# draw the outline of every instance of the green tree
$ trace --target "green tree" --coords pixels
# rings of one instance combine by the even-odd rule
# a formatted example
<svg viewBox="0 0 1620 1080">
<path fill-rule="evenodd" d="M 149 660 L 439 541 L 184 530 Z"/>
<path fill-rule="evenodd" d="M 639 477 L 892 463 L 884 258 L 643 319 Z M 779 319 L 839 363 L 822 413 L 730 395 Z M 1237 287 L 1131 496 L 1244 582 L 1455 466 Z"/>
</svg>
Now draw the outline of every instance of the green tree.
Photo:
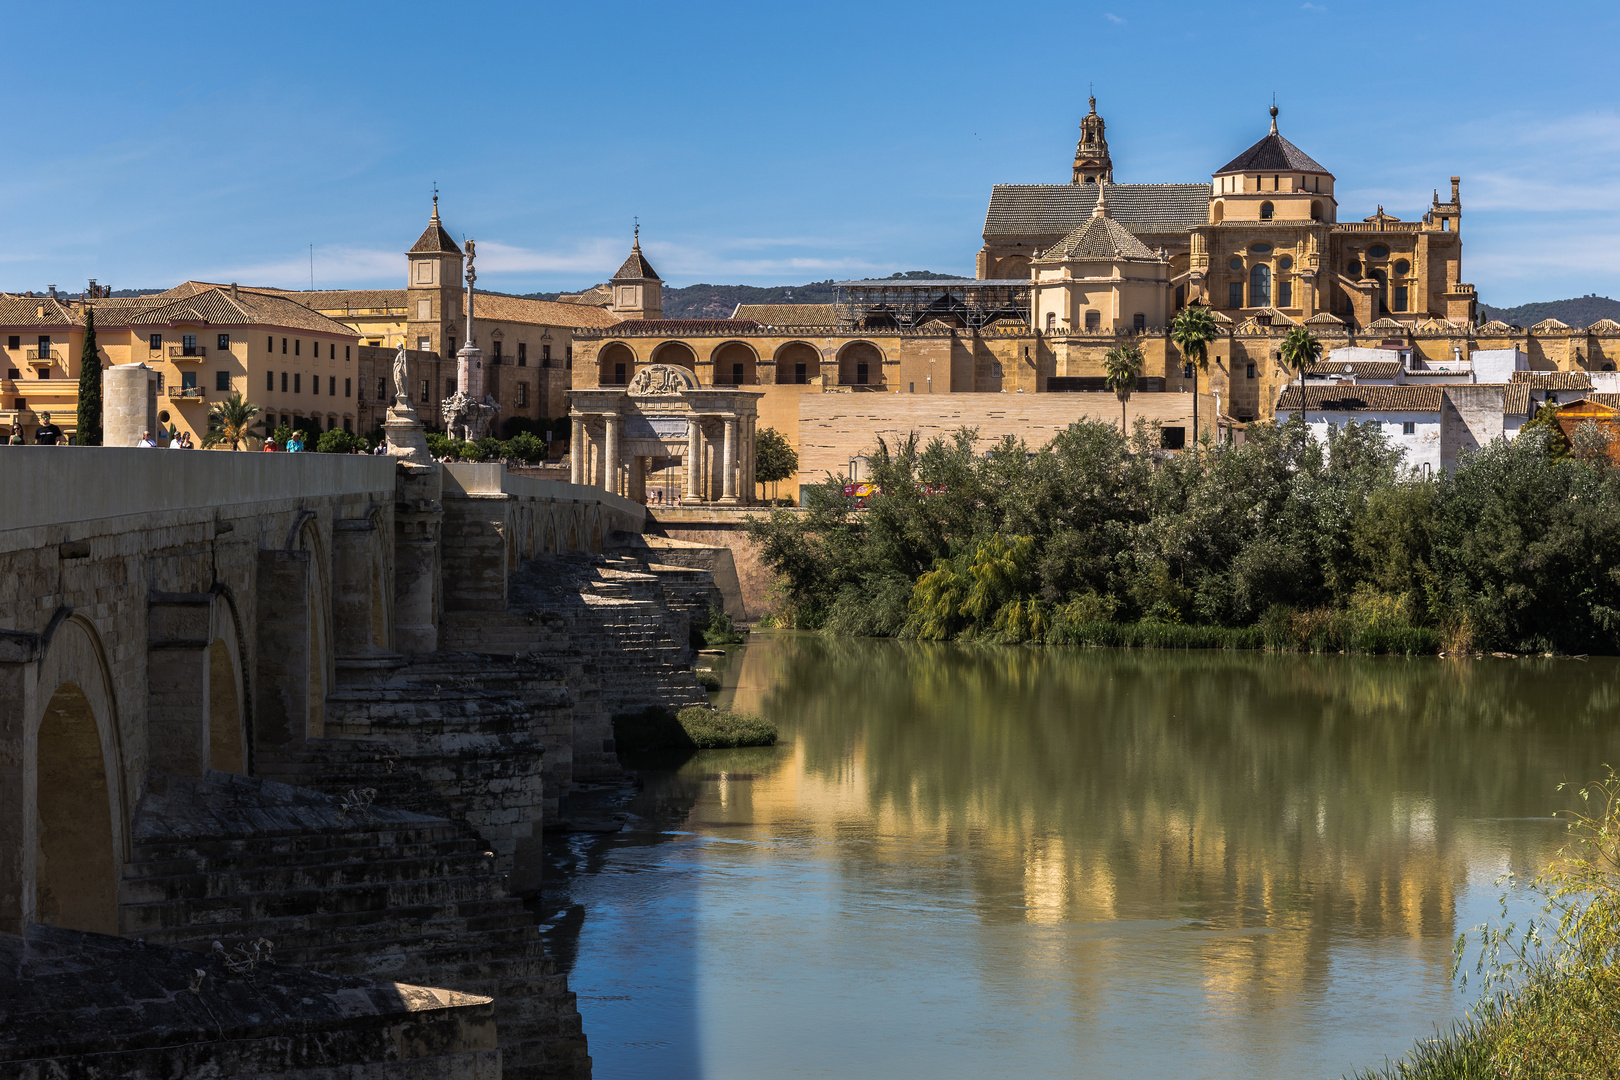
<svg viewBox="0 0 1620 1080">
<path fill-rule="evenodd" d="M 251 433 L 251 429 L 258 426 L 256 419 L 260 412 L 260 407 L 246 401 L 240 392 L 234 392 L 225 400 L 217 402 L 209 408 L 207 429 L 202 444 L 204 448 L 226 445 L 232 450 L 240 450 L 240 445 Z"/>
<path fill-rule="evenodd" d="M 1298 373 L 1300 381 L 1301 393 L 1303 398 L 1303 374 L 1306 369 L 1319 361 L 1322 354 L 1322 342 L 1302 326 L 1296 326 L 1289 329 L 1285 335 L 1280 349 L 1283 362 L 1289 369 Z"/>
<path fill-rule="evenodd" d="M 1218 329 L 1210 309 L 1201 303 L 1195 301 L 1177 313 L 1172 322 L 1170 336 L 1186 362 L 1194 367 L 1193 422 L 1193 443 L 1198 444 L 1198 376 L 1208 371 L 1208 345 L 1217 335 Z"/>
<path fill-rule="evenodd" d="M 755 479 L 758 484 L 777 483 L 798 472 L 799 460 L 797 453 L 782 434 L 772 427 L 766 427 L 755 432 Z"/>
<path fill-rule="evenodd" d="M 500 456 L 530 464 L 543 460 L 547 455 L 546 443 L 529 430 L 522 430 L 502 444 Z"/>
<path fill-rule="evenodd" d="M 1103 361 L 1106 385 L 1114 392 L 1121 402 L 1121 433 L 1127 432 L 1125 408 L 1145 363 L 1145 359 L 1139 347 L 1116 345 L 1108 350 Z"/>
<path fill-rule="evenodd" d="M 75 441 L 77 445 L 101 445 L 103 441 L 102 369 L 97 342 L 93 307 L 87 305 L 77 402 L 77 417 Z"/>
<path fill-rule="evenodd" d="M 322 453 L 348 454 L 357 449 L 363 450 L 367 448 L 365 440 L 354 433 L 341 429 L 331 429 L 321 434 L 315 444 L 315 451 Z"/>
</svg>

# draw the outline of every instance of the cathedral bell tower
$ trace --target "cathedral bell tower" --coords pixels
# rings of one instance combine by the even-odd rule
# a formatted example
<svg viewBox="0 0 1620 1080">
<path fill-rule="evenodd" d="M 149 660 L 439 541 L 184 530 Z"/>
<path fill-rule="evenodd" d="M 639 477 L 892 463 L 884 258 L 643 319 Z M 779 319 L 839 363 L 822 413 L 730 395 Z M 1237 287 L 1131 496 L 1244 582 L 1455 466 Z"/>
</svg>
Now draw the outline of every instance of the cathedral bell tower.
<svg viewBox="0 0 1620 1080">
<path fill-rule="evenodd" d="M 1096 113 L 1096 99 L 1092 95 L 1089 99 L 1090 110 L 1080 123 L 1081 136 L 1077 146 L 1073 167 L 1072 184 L 1114 184 L 1112 167 L 1105 136 L 1105 121 Z"/>
<path fill-rule="evenodd" d="M 632 252 L 610 281 L 612 295 L 611 310 L 627 320 L 658 319 L 662 317 L 661 289 L 662 281 L 644 257 L 639 245 L 639 224 L 637 224 Z"/>
<path fill-rule="evenodd" d="M 441 224 L 435 193 L 432 213 L 427 228 L 408 253 L 407 322 L 404 344 L 408 349 L 434 352 L 445 358 L 452 356 L 465 336 L 458 329 L 462 322 L 462 252 Z M 398 342 L 389 341 L 387 347 L 396 347 Z"/>
</svg>

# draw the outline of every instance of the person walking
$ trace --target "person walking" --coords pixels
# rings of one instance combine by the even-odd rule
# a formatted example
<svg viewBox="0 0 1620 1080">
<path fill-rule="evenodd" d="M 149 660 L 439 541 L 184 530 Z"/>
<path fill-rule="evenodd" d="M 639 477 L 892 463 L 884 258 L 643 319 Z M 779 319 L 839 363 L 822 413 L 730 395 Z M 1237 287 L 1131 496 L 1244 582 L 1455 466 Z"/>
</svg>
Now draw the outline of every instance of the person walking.
<svg viewBox="0 0 1620 1080">
<path fill-rule="evenodd" d="M 153 438 L 150 430 L 143 430 L 142 438 L 135 444 L 140 448 L 157 448 L 157 445 Z"/>
<path fill-rule="evenodd" d="M 42 412 L 41 417 L 41 423 L 35 431 L 35 444 L 40 445 L 56 445 L 65 443 L 65 439 L 60 427 L 52 423 L 50 412 Z"/>
</svg>

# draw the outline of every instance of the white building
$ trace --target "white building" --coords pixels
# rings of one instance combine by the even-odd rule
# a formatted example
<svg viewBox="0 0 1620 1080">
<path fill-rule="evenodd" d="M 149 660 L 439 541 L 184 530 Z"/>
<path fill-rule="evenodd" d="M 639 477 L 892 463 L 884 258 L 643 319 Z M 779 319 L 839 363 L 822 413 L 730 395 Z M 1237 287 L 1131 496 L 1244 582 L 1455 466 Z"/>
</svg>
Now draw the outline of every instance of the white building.
<svg viewBox="0 0 1620 1080">
<path fill-rule="evenodd" d="M 1497 438 L 1513 438 L 1529 416 L 1530 390 L 1524 383 L 1484 385 L 1456 384 L 1395 385 L 1309 384 L 1285 388 L 1275 414 L 1280 424 L 1300 412 L 1314 437 L 1325 444 L 1330 434 L 1352 423 L 1377 423 L 1392 444 L 1404 450 L 1406 466 L 1423 473 L 1454 469 L 1462 455 Z"/>
</svg>

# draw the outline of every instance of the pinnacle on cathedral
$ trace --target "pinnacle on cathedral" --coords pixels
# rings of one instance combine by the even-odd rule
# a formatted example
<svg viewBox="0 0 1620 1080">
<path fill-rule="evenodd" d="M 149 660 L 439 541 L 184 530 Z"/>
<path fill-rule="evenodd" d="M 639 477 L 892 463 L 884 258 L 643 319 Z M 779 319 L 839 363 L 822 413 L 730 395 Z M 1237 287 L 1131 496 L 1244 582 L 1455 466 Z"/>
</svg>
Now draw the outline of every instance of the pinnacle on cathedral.
<svg viewBox="0 0 1620 1080">
<path fill-rule="evenodd" d="M 1081 136 L 1077 146 L 1073 168 L 1072 184 L 1113 183 L 1112 167 L 1105 136 L 1105 121 L 1096 113 L 1096 99 L 1092 95 L 1089 99 L 1090 110 L 1080 123 Z"/>
</svg>

